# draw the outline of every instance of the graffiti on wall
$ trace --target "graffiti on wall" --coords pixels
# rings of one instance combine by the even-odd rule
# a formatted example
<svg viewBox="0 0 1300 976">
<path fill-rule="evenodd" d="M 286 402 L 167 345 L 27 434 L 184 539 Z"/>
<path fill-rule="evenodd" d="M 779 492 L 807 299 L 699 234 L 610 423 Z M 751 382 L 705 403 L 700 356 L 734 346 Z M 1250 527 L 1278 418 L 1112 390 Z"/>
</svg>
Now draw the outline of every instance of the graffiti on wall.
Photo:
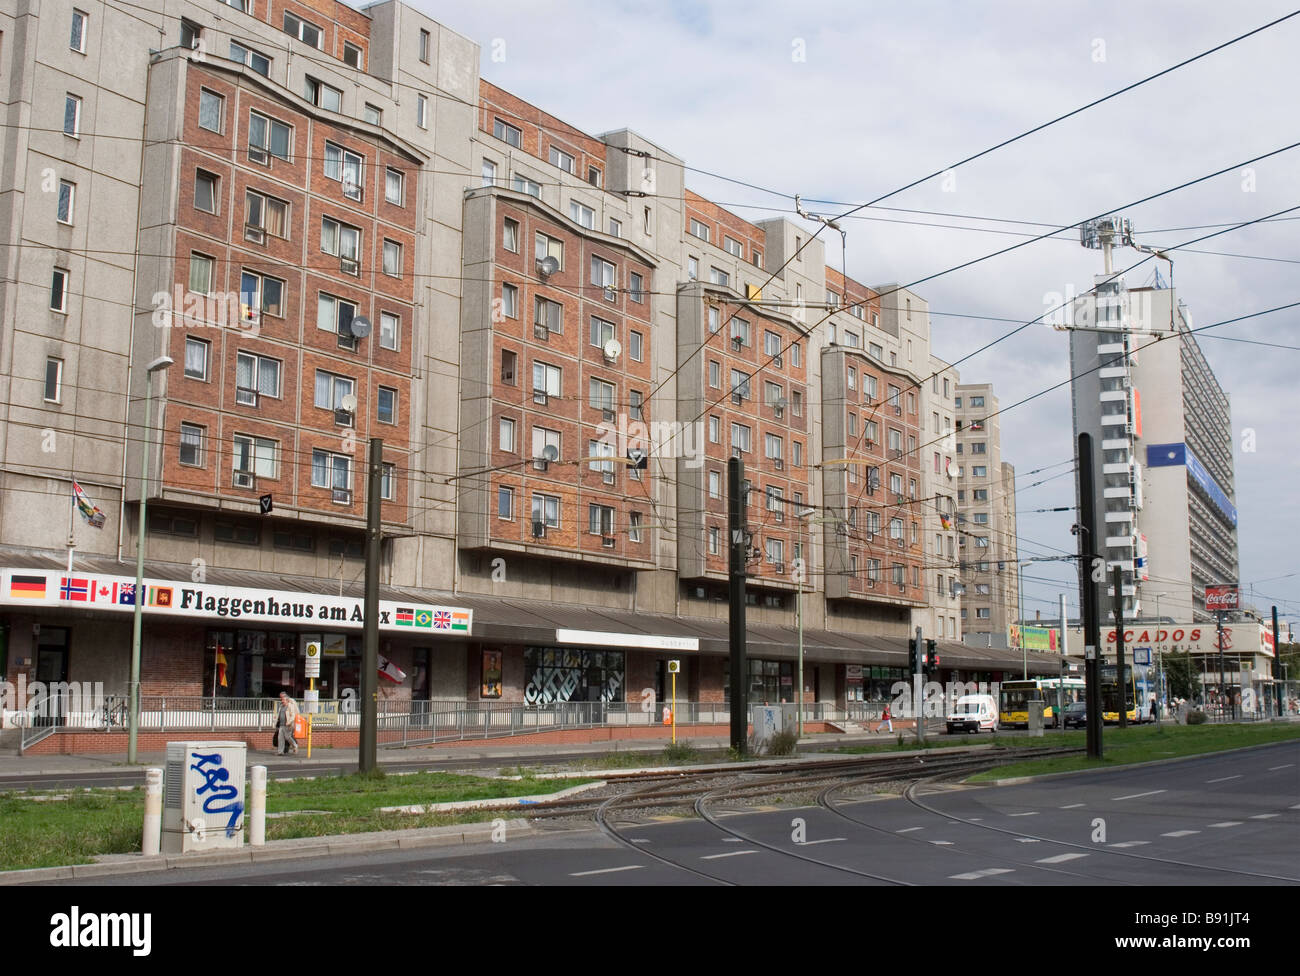
<svg viewBox="0 0 1300 976">
<path fill-rule="evenodd" d="M 204 798 L 202 809 L 206 814 L 227 814 L 229 818 L 226 827 L 226 837 L 233 837 L 237 829 L 244 809 L 238 784 L 230 782 L 231 776 L 220 753 L 207 754 L 192 752 L 190 757 L 198 761 L 189 767 L 204 777 L 204 782 L 195 789 L 195 796 Z"/>
</svg>

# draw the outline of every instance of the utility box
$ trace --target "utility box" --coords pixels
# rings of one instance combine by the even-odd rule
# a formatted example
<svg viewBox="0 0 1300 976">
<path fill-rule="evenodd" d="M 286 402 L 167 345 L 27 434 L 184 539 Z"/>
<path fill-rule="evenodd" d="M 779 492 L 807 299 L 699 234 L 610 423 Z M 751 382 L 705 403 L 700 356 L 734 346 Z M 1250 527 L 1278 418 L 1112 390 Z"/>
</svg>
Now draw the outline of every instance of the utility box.
<svg viewBox="0 0 1300 976">
<path fill-rule="evenodd" d="M 165 854 L 235 848 L 243 846 L 243 825 L 246 800 L 245 790 L 246 744 L 242 742 L 220 741 L 168 742 L 166 758 L 161 852 Z"/>
<path fill-rule="evenodd" d="M 754 706 L 752 710 L 753 736 L 755 747 L 761 750 L 767 746 L 773 736 L 781 731 L 783 726 L 781 706 Z"/>
<path fill-rule="evenodd" d="M 1044 736 L 1044 716 L 1045 702 L 1041 700 L 1031 700 L 1027 702 L 1028 714 L 1028 731 L 1030 736 L 1039 737 Z"/>
</svg>

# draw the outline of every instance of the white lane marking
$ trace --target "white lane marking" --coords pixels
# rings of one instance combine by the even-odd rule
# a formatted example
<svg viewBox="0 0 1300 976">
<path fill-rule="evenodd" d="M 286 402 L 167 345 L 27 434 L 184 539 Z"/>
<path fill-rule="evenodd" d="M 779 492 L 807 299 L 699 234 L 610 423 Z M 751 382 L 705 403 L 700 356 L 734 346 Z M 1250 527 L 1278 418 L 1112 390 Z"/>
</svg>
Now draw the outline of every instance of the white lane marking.
<svg viewBox="0 0 1300 976">
<path fill-rule="evenodd" d="M 1149 841 L 1139 840 L 1132 840 L 1134 841 L 1120 842 L 1107 845 L 1113 848 L 1126 848 L 1140 846 L 1149 844 Z"/>
<path fill-rule="evenodd" d="M 969 822 L 981 822 L 983 818 L 969 818 Z"/>
<path fill-rule="evenodd" d="M 1017 837 L 1015 840 L 1022 843 L 1038 843 L 1039 839 L 1035 838 L 1031 838 Z"/>
<path fill-rule="evenodd" d="M 1275 771 L 1288 768 L 1291 768 L 1294 764 L 1289 763 L 1278 766 L 1270 767 L 1268 771 Z"/>
<path fill-rule="evenodd" d="M 959 880 L 976 880 L 983 877 L 1009 873 L 1013 873 L 1013 869 L 990 868 L 967 873 L 950 876 L 950 879 Z"/>
<path fill-rule="evenodd" d="M 1267 814 L 1253 815 L 1248 819 L 1257 819 L 1262 820 L 1275 818 L 1280 815 L 1276 813 L 1265 813 Z"/>
<path fill-rule="evenodd" d="M 898 829 L 896 832 L 901 833 L 906 833 L 926 829 L 920 826 Z"/>
<path fill-rule="evenodd" d="M 811 841 L 805 841 L 801 846 L 810 846 L 820 844 L 845 841 L 847 838 L 839 837 L 832 838 L 828 838 Z"/>
<path fill-rule="evenodd" d="M 1062 863 L 1089 856 L 1087 853 L 1065 853 L 1037 860 L 1036 863 L 1049 864 L 1053 864 Z"/>
<path fill-rule="evenodd" d="M 638 844 L 649 844 L 652 842 L 648 839 L 632 839 L 631 843 Z"/>
<path fill-rule="evenodd" d="M 710 860 L 757 853 L 759 851 L 752 849 L 735 851 L 712 855 L 702 856 L 701 859 Z"/>
<path fill-rule="evenodd" d="M 1206 781 L 1206 784 L 1210 784 L 1232 780 L 1238 778 L 1242 778 L 1242 774 L 1235 774 L 1235 775 L 1223 777 Z"/>
<path fill-rule="evenodd" d="M 1198 830 L 1179 830 L 1161 834 L 1160 836 L 1176 838 L 1193 835 L 1201 832 Z"/>
<path fill-rule="evenodd" d="M 1113 801 L 1117 801 L 1144 797 L 1156 795 L 1167 791 L 1162 789 L 1161 790 L 1157 790 L 1111 798 Z"/>
<path fill-rule="evenodd" d="M 1030 812 L 1025 812 L 1009 814 L 1008 816 L 1015 817 L 1022 817 L 1027 816 L 1038 815 L 1038 811 L 1028 811 Z"/>
<path fill-rule="evenodd" d="M 612 873 L 641 869 L 645 865 L 629 865 L 618 867 L 571 873 L 570 877 L 579 877 Z"/>
<path fill-rule="evenodd" d="M 1082 807 L 1086 804 L 1082 803 L 1076 803 L 1068 805 L 1062 806 L 1061 805 L 1060 809 L 1073 809 Z"/>
<path fill-rule="evenodd" d="M 953 842 L 942 840 L 934 840 L 929 842 L 938 846 L 952 846 Z"/>
<path fill-rule="evenodd" d="M 722 838 L 724 843 L 743 843 L 742 839 L 731 837 L 726 838 Z"/>
<path fill-rule="evenodd" d="M 1227 821 L 1208 825 L 1213 828 L 1223 828 L 1241 825 L 1242 822 L 1238 821 Z"/>
<path fill-rule="evenodd" d="M 1300 810 L 1300 804 L 1297 804 L 1292 806 L 1288 809 L 1299 810 Z"/>
</svg>

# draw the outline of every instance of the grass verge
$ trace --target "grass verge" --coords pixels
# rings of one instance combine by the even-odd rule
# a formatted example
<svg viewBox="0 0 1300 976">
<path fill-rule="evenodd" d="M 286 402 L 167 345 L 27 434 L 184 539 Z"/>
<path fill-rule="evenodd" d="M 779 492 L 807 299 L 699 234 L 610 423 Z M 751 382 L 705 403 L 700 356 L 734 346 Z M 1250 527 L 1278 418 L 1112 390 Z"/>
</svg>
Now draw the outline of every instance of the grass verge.
<svg viewBox="0 0 1300 976">
<path fill-rule="evenodd" d="M 313 812 L 267 819 L 268 840 L 443 825 L 496 819 L 501 813 L 435 813 L 416 815 L 377 812 L 380 807 L 516 797 L 554 792 L 592 781 L 588 778 L 506 780 L 436 772 L 424 772 L 411 775 L 382 777 L 351 775 L 268 783 L 268 813 L 290 814 L 298 810 Z M 0 871 L 88 863 L 97 855 L 137 852 L 140 848 L 143 812 L 143 789 L 130 790 L 72 791 L 0 795 Z M 63 799 L 35 800 L 39 795 L 67 797 Z"/>
<path fill-rule="evenodd" d="M 1122 730 L 1115 726 L 1107 726 L 1103 733 L 1103 757 L 1099 760 L 1080 755 L 1020 762 L 975 775 L 968 782 L 981 782 L 1019 776 L 1028 776 L 1087 769 L 1103 769 L 1134 763 L 1216 752 L 1231 749 L 1291 740 L 1300 740 L 1300 724 L 1243 724 L 1191 726 L 1143 725 Z M 1085 746 L 1085 732 L 1078 731 L 1045 736 L 1041 739 L 1018 741 L 1047 745 L 1069 745 L 1080 747 Z"/>
</svg>

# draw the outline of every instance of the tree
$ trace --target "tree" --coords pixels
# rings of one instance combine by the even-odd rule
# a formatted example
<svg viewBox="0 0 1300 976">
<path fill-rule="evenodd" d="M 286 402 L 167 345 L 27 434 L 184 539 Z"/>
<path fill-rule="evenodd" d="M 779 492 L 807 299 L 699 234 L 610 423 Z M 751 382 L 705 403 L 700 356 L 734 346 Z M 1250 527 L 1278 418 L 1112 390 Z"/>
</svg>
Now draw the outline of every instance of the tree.
<svg viewBox="0 0 1300 976">
<path fill-rule="evenodd" d="M 1169 696 L 1192 700 L 1196 697 L 1199 691 L 1199 674 L 1190 653 L 1185 652 L 1181 654 L 1169 654 L 1164 657 L 1164 667 Z"/>
</svg>

